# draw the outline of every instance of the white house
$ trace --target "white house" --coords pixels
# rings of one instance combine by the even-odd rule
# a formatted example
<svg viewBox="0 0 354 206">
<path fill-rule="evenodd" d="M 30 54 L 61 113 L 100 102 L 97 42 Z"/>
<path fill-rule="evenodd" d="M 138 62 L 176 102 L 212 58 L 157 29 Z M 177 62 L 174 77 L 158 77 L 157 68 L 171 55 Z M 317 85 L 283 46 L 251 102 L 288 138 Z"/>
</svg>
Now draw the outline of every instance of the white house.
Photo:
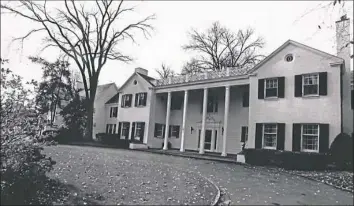
<svg viewBox="0 0 354 206">
<path fill-rule="evenodd" d="M 246 148 L 263 148 L 292 151 L 315 152 L 326 152 L 338 133 L 344 132 L 349 134 L 353 133 L 353 110 L 351 106 L 350 75 L 350 47 L 343 47 L 349 40 L 349 35 L 337 35 L 337 57 L 291 40 L 287 41 L 257 65 L 252 68 L 237 69 L 233 68 L 226 68 L 221 71 L 177 76 L 166 79 L 156 80 L 148 76 L 148 71 L 138 67 L 130 78 L 122 85 L 113 100 L 106 105 L 105 115 L 118 113 L 116 118 L 103 121 L 106 125 L 100 125 L 109 133 L 117 133 L 118 138 L 132 140 L 131 147 L 144 147 L 168 149 L 168 145 L 183 152 L 187 149 L 196 150 L 202 154 L 206 151 L 220 153 L 224 156 L 228 154 L 236 154 L 240 152 L 244 141 Z M 341 33 L 349 31 L 349 20 L 342 20 L 337 22 L 337 26 Z M 118 111 L 112 109 L 118 107 Z"/>
</svg>

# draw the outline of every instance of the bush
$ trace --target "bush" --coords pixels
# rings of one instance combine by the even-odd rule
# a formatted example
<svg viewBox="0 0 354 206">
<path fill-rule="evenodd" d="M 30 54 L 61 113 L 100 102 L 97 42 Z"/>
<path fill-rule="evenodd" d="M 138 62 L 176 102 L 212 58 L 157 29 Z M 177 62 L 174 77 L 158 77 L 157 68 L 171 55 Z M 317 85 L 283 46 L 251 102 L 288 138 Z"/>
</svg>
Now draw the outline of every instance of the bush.
<svg viewBox="0 0 354 206">
<path fill-rule="evenodd" d="M 128 140 L 120 139 L 118 135 L 116 134 L 99 133 L 95 135 L 99 142 L 100 142 L 107 145 L 116 147 L 117 148 L 129 148 L 129 143 L 132 141 Z"/>
<path fill-rule="evenodd" d="M 244 151 L 246 163 L 254 165 L 265 166 L 275 166 L 291 170 L 324 170 L 327 165 L 327 154 L 313 153 L 300 152 L 282 151 L 277 150 L 257 149 L 245 149 Z"/>
<path fill-rule="evenodd" d="M 352 137 L 347 134 L 343 133 L 337 135 L 335 139 L 332 143 L 330 147 L 330 152 L 329 150 L 330 156 L 329 161 L 335 165 L 337 169 L 344 170 L 348 170 L 353 171 L 353 137 Z"/>
<path fill-rule="evenodd" d="M 84 140 L 81 133 L 80 132 L 76 130 L 72 130 L 67 128 L 63 128 L 59 129 L 59 134 L 54 137 L 54 139 L 57 143 L 62 144 L 66 144 L 72 142 L 79 142 Z"/>
</svg>

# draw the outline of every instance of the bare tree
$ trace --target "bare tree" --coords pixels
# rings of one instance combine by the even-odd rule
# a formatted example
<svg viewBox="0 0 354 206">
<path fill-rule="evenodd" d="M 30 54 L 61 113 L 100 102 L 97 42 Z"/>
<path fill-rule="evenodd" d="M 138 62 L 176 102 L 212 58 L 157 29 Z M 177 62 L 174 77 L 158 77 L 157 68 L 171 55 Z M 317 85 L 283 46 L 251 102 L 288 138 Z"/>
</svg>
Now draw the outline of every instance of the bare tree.
<svg viewBox="0 0 354 206">
<path fill-rule="evenodd" d="M 158 74 L 161 79 L 163 79 L 174 76 L 177 74 L 172 70 L 171 69 L 169 66 L 167 66 L 163 63 L 162 62 L 161 67 L 160 69 L 155 69 L 155 70 Z"/>
<path fill-rule="evenodd" d="M 64 7 L 51 9 L 47 6 L 54 2 L 37 2 L 26 0 L 19 2 L 19 5 L 1 4 L 1 9 L 30 20 L 38 24 L 38 28 L 34 28 L 24 36 L 14 39 L 22 42 L 32 35 L 39 32 L 46 32 L 47 36 L 44 40 L 42 51 L 50 47 L 58 47 L 65 55 L 73 60 L 80 71 L 83 82 L 86 97 L 88 101 L 88 112 L 87 133 L 88 138 L 92 138 L 93 116 L 93 108 L 99 76 L 103 67 L 108 60 L 115 60 L 125 62 L 133 61 L 131 57 L 123 53 L 118 49 L 120 45 L 124 40 L 129 39 L 135 43 L 136 31 L 143 33 L 146 38 L 153 28 L 150 22 L 154 18 L 154 14 L 139 21 L 129 23 L 118 29 L 117 23 L 123 24 L 121 20 L 124 15 L 134 10 L 134 8 L 123 8 L 123 1 L 104 0 L 92 2 L 95 8 L 90 8 L 85 7 L 86 2 L 80 2 L 72 0 L 66 0 L 60 4 Z"/>
<path fill-rule="evenodd" d="M 199 32 L 194 29 L 189 33 L 190 41 L 188 44 L 183 46 L 183 49 L 187 51 L 195 51 L 200 55 L 194 58 L 193 58 L 184 65 L 183 73 L 192 73 L 196 70 L 220 70 L 224 67 L 231 67 L 244 68 L 250 65 L 254 65 L 265 57 L 262 55 L 258 54 L 258 50 L 264 47 L 264 41 L 261 37 L 255 38 L 254 30 L 250 28 L 243 30 L 239 30 L 236 34 L 223 26 L 218 22 L 214 22 L 208 30 L 204 32 Z"/>
</svg>

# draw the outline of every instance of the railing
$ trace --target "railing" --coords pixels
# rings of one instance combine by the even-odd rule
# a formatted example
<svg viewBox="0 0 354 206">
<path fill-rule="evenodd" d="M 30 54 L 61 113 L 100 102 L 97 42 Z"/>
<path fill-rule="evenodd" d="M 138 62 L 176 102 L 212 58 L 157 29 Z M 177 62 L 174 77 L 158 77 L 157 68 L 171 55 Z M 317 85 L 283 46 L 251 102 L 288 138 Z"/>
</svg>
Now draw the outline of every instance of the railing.
<svg viewBox="0 0 354 206">
<path fill-rule="evenodd" d="M 232 68 L 227 68 L 220 71 L 210 71 L 193 74 L 189 74 L 176 76 L 171 77 L 157 80 L 156 82 L 156 86 L 160 86 L 176 84 L 180 84 L 190 82 L 194 82 L 206 80 L 223 78 L 228 77 L 244 75 L 248 73 L 249 69 L 249 68 L 238 69 Z"/>
</svg>

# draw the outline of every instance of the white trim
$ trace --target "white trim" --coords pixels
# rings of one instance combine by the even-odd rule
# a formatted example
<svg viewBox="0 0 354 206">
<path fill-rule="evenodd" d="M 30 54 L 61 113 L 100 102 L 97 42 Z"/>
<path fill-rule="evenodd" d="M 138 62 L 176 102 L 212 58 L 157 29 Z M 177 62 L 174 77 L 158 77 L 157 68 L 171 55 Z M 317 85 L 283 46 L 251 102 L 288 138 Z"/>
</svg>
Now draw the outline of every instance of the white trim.
<svg viewBox="0 0 354 206">
<path fill-rule="evenodd" d="M 272 149 L 276 150 L 277 146 L 277 140 L 278 136 L 277 135 L 278 131 L 278 127 L 277 123 L 263 123 L 262 126 L 262 148 L 267 149 Z M 265 129 L 265 125 L 269 125 L 270 124 L 274 124 L 276 128 L 275 136 L 276 135 L 275 141 L 275 145 L 274 147 L 264 146 L 264 141 Z M 275 134 L 273 133 L 266 133 L 269 134 Z"/>
<path fill-rule="evenodd" d="M 306 124 L 301 124 L 301 134 L 300 151 L 303 152 L 310 152 L 319 153 L 319 148 L 320 144 L 319 146 L 320 132 L 320 125 L 315 123 L 308 123 Z M 303 149 L 303 126 L 305 125 L 316 125 L 317 127 L 317 150 Z M 306 135 L 310 136 L 314 136 L 316 135 L 307 134 Z"/>
<path fill-rule="evenodd" d="M 319 77 L 319 73 L 317 72 L 315 73 L 309 73 L 300 75 L 302 76 L 302 96 L 304 97 L 319 96 L 319 84 L 320 84 L 319 80 L 320 82 Z M 312 75 L 316 75 L 317 77 L 317 93 L 315 94 L 306 94 L 305 96 L 304 92 L 305 80 L 305 76 L 309 76 Z M 316 84 L 311 84 L 313 85 L 314 85 Z M 310 85 L 310 84 L 306 84 L 309 85 Z"/>
</svg>

